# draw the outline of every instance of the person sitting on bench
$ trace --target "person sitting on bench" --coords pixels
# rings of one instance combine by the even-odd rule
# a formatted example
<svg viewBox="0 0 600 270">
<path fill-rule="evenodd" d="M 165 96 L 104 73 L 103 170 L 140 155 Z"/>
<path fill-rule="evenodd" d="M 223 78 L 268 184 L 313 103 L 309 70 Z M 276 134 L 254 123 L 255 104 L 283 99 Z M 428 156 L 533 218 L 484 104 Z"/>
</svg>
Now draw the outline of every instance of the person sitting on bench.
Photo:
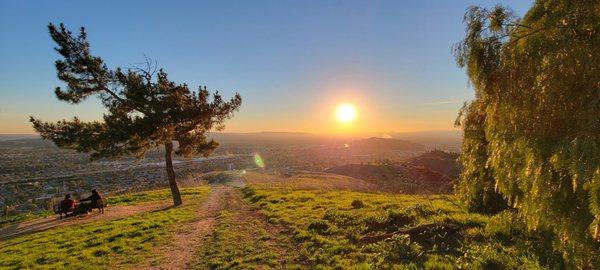
<svg viewBox="0 0 600 270">
<path fill-rule="evenodd" d="M 101 196 L 94 188 L 92 191 L 92 195 L 84 199 L 80 200 L 80 202 L 89 201 L 91 202 L 90 212 L 92 208 L 98 208 L 101 214 L 103 211 L 104 203 Z"/>
<path fill-rule="evenodd" d="M 76 207 L 76 202 L 72 199 L 71 198 L 71 194 L 66 194 L 64 200 L 60 201 L 58 208 L 58 211 L 57 211 L 61 218 L 63 213 L 65 214 L 65 217 L 68 216 L 68 212 L 73 212 Z"/>
</svg>

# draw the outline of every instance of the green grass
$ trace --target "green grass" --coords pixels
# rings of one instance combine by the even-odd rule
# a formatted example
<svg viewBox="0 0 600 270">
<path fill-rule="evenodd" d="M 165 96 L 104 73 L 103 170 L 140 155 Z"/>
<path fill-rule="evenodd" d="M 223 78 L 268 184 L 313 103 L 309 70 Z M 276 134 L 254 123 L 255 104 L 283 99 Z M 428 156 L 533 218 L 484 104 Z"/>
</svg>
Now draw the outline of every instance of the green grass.
<svg viewBox="0 0 600 270">
<path fill-rule="evenodd" d="M 204 187 L 186 189 L 187 199 L 191 202 L 180 207 L 145 213 L 111 221 L 100 221 L 67 227 L 61 227 L 38 233 L 23 236 L 0 243 L 0 269 L 98 269 L 131 268 L 141 261 L 153 255 L 149 252 L 153 247 L 166 243 L 168 234 L 177 228 L 177 224 L 189 222 L 194 219 L 196 210 L 202 200 L 208 192 L 209 187 Z M 145 196 L 131 195 L 119 196 L 115 203 L 122 204 L 155 200 L 162 200 L 169 191 L 152 191 Z"/>
<path fill-rule="evenodd" d="M 110 197 L 107 199 L 109 206 L 120 205 L 133 205 L 146 202 L 159 201 L 172 199 L 170 189 L 161 189 L 159 190 L 155 190 L 121 195 Z M 48 217 L 54 215 L 53 210 L 46 210 L 38 212 L 31 212 L 5 217 L 0 219 L 0 227 L 2 227 L 11 224 L 23 222 L 42 217 Z M 194 188 L 182 188 L 180 190 L 183 197 L 198 195 L 201 191 Z"/>
<path fill-rule="evenodd" d="M 302 189 L 290 186 L 254 185 L 243 188 L 244 198 L 230 194 L 224 200 L 213 231 L 194 254 L 190 267 L 196 269 L 465 269 L 565 269 L 562 257 L 551 248 L 548 235 L 542 231 L 530 232 L 515 212 L 509 211 L 493 216 L 466 213 L 459 205 L 455 197 L 448 195 L 421 196 L 334 190 Z M 0 243 L 0 269 L 25 269 L 34 268 L 57 269 L 95 269 L 132 268 L 148 262 L 160 262 L 160 254 L 153 253 L 157 246 L 169 245 L 169 234 L 184 227 L 178 226 L 194 220 L 196 210 L 209 187 L 182 189 L 186 201 L 194 203 L 167 210 L 147 213 L 111 221 L 100 221 L 69 227 L 64 227 L 21 237 Z M 109 205 L 129 205 L 170 199 L 170 190 L 157 190 L 109 198 Z M 431 224 L 444 224 L 447 228 L 435 227 L 413 234 L 401 233 Z M 450 223 L 456 231 L 447 230 Z"/>
<path fill-rule="evenodd" d="M 237 176 L 235 173 L 228 171 L 215 171 L 217 172 L 212 172 L 204 174 L 201 178 L 210 184 L 225 184 L 230 182 Z"/>
<path fill-rule="evenodd" d="M 170 189 L 162 189 L 156 190 L 143 192 L 120 195 L 108 198 L 107 200 L 109 205 L 133 205 L 146 202 L 167 200 L 171 200 L 172 198 Z M 195 188 L 181 188 L 180 191 L 183 198 L 204 194 L 207 190 Z"/>
<path fill-rule="evenodd" d="M 50 210 L 43 210 L 45 211 L 33 212 L 29 212 L 21 214 L 0 218 L 0 227 L 2 227 L 11 224 L 23 222 L 34 219 L 42 217 L 46 217 L 55 214 Z"/>
<path fill-rule="evenodd" d="M 555 261 L 558 256 L 543 246 L 543 241 L 537 239 L 542 235 L 529 232 L 513 218 L 514 213 L 508 212 L 493 218 L 487 216 L 466 213 L 458 205 L 453 196 L 442 195 L 430 196 L 397 195 L 380 193 L 366 193 L 346 191 L 329 191 L 244 188 L 246 200 L 260 207 L 270 222 L 282 224 L 290 229 L 299 246 L 298 255 L 312 268 L 332 269 L 458 269 L 553 269 L 562 267 L 561 261 Z M 439 228 L 433 228 L 416 235 L 399 234 L 394 232 L 432 223 L 455 224 L 460 229 L 455 233 Z"/>
</svg>

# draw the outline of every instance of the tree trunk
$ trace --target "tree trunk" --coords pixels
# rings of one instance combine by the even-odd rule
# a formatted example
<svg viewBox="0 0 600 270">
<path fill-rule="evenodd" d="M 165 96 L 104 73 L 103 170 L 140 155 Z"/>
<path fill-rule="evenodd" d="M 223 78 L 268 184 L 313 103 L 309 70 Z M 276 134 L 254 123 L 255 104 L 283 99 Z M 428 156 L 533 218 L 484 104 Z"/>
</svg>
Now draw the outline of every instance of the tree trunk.
<svg viewBox="0 0 600 270">
<path fill-rule="evenodd" d="M 165 152 L 166 168 L 167 174 L 174 204 L 175 206 L 183 204 L 182 203 L 181 195 L 175 178 L 175 172 L 173 168 L 172 158 L 173 144 L 170 140 L 169 142 L 165 143 L 165 148 L 166 154 Z"/>
</svg>

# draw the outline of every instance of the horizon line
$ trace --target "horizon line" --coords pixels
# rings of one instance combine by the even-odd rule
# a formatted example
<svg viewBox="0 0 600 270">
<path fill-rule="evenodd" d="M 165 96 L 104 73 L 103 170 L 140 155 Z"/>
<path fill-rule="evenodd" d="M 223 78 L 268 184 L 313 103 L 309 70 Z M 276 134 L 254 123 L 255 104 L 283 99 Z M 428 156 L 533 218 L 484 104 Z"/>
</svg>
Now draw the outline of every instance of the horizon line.
<svg viewBox="0 0 600 270">
<path fill-rule="evenodd" d="M 429 130 L 403 131 L 388 131 L 384 132 L 380 131 L 362 132 L 333 133 L 318 133 L 306 131 L 269 131 L 271 130 L 263 131 L 223 131 L 225 132 L 217 131 L 211 131 L 207 132 L 208 134 L 212 133 L 221 134 L 249 134 L 272 133 L 277 133 L 300 134 L 325 135 L 348 135 L 369 134 L 378 133 L 383 135 L 387 134 L 410 133 L 435 132 L 460 132 L 460 129 L 433 129 Z M 39 135 L 38 133 L 0 133 L 0 136 L 30 136 Z"/>
</svg>

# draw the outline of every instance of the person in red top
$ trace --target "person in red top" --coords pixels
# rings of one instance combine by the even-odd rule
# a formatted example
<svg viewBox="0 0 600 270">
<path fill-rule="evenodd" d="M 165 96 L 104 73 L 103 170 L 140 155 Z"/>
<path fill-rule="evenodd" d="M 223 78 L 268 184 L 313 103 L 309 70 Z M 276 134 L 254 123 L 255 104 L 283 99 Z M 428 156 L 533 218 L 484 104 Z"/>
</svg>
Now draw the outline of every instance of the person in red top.
<svg viewBox="0 0 600 270">
<path fill-rule="evenodd" d="M 72 212 L 76 207 L 76 203 L 75 200 L 71 199 L 71 194 L 66 194 L 65 197 L 65 199 L 60 202 L 59 205 L 58 209 L 58 213 L 61 217 L 62 219 L 62 214 L 64 213 L 66 217 L 68 212 Z"/>
</svg>

